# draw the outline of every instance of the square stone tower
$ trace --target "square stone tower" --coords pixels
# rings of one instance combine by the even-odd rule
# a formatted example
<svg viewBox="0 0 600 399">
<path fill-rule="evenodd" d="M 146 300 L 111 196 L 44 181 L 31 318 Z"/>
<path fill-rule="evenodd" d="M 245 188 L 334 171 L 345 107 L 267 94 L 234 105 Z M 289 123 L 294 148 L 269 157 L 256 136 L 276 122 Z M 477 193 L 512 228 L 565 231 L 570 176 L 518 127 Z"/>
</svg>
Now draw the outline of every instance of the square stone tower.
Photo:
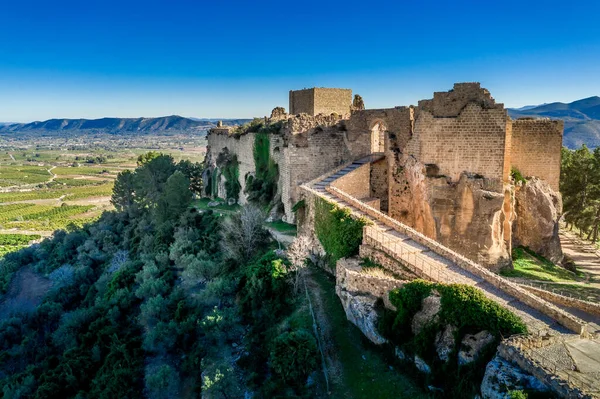
<svg viewBox="0 0 600 399">
<path fill-rule="evenodd" d="M 289 106 L 290 114 L 294 115 L 304 113 L 313 116 L 320 114 L 328 115 L 335 113 L 342 115 L 349 115 L 352 102 L 352 89 L 326 88 L 309 88 L 311 89 L 295 90 L 289 91 Z"/>
</svg>

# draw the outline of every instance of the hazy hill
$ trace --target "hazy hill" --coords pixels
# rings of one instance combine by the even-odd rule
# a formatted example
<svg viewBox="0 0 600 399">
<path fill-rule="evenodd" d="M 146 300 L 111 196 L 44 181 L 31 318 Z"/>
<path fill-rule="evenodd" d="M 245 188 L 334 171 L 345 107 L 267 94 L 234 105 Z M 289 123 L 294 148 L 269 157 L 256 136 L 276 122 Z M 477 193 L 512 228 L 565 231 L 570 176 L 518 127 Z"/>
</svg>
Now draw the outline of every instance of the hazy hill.
<svg viewBox="0 0 600 399">
<path fill-rule="evenodd" d="M 556 102 L 533 107 L 525 107 L 518 109 L 508 109 L 509 115 L 514 119 L 524 117 L 545 117 L 565 120 L 565 127 L 563 144 L 570 148 L 576 148 L 584 144 L 592 148 L 600 146 L 600 97 L 595 96 L 568 103 L 564 103 Z"/>
<path fill-rule="evenodd" d="M 30 123 L 23 123 L 4 125 L 0 125 L 0 134 L 21 133 L 33 133 L 37 132 L 44 133 L 78 132 L 83 133 L 136 134 L 165 134 L 181 132 L 200 132 L 205 131 L 209 128 L 215 126 L 216 122 L 211 120 L 196 120 L 174 115 L 170 116 L 153 118 L 105 118 L 89 120 L 90 119 L 52 119 L 45 121 L 38 121 Z M 248 121 L 243 119 L 235 120 L 224 120 L 223 124 L 236 124 Z"/>
</svg>

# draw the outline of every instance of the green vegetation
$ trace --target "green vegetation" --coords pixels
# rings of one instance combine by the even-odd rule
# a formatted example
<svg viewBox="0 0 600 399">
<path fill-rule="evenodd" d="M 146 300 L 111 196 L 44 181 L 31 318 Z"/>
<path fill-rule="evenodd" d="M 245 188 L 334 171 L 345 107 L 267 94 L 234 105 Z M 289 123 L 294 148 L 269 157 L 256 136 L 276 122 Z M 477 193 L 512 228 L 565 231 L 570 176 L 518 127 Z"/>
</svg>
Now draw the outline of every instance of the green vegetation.
<svg viewBox="0 0 600 399">
<path fill-rule="evenodd" d="M 560 189 L 563 199 L 564 218 L 568 226 L 578 228 L 582 236 L 586 235 L 588 240 L 595 242 L 599 240 L 600 216 L 600 146 L 592 152 L 585 145 L 574 151 L 566 148 L 562 149 Z"/>
<path fill-rule="evenodd" d="M 268 204 L 273 200 L 277 190 L 277 184 L 279 176 L 278 166 L 270 156 L 270 143 L 269 132 L 272 126 L 268 125 L 268 127 L 261 127 L 258 133 L 255 134 L 255 138 L 253 150 L 253 154 L 256 172 L 254 176 L 250 175 L 246 177 L 246 190 L 249 200 L 263 204 Z"/>
<path fill-rule="evenodd" d="M 106 212 L 95 222 L 68 231 L 60 230 L 38 245 L 8 254 L 0 261 L 0 292 L 6 293 L 16 271 L 27 270 L 50 279 L 54 283 L 38 308 L 0 320 L 0 383 L 5 397 L 76 397 L 99 398 L 126 397 L 180 397 L 184 390 L 194 396 L 203 391 L 217 397 L 239 397 L 248 388 L 258 397 L 312 397 L 316 388 L 306 386 L 307 377 L 314 372 L 318 359 L 310 317 L 304 296 L 292 295 L 293 277 L 289 263 L 272 252 L 268 234 L 263 227 L 264 215 L 258 208 L 245 208 L 225 218 L 210 210 L 199 212 L 191 205 L 192 195 L 190 180 L 170 156 L 160 155 L 143 162 L 136 170 L 120 173 L 111 199 L 118 211 Z M 41 214 L 37 205 L 19 206 L 5 210 L 30 209 L 31 220 L 63 213 L 75 208 L 68 206 L 47 209 Z"/>
<path fill-rule="evenodd" d="M 291 235 L 296 235 L 297 231 L 297 226 L 293 224 L 291 224 L 281 221 L 274 221 L 276 222 L 271 222 L 265 223 L 266 226 L 275 230 L 281 233 Z"/>
<path fill-rule="evenodd" d="M 583 273 L 574 273 L 556 265 L 542 256 L 524 247 L 517 247 L 513 249 L 512 256 L 514 269 L 510 270 L 503 270 L 500 274 L 506 277 L 519 277 L 536 280 L 559 282 L 562 281 L 577 281 L 582 279 Z"/>
<path fill-rule="evenodd" d="M 233 155 L 226 149 L 218 155 L 216 162 L 217 167 L 213 172 L 212 180 L 213 190 L 212 192 L 215 196 L 217 192 L 217 186 L 221 175 L 225 178 L 226 199 L 232 198 L 238 201 L 241 188 L 239 181 L 239 162 L 237 159 L 237 155 L 233 154 Z"/>
<path fill-rule="evenodd" d="M 192 202 L 192 204 L 196 209 L 203 210 L 212 210 L 221 212 L 226 213 L 231 213 L 239 211 L 241 208 L 240 204 L 228 205 L 225 201 L 213 200 L 209 199 L 211 198 L 201 198 Z M 211 202 L 217 202 L 218 205 L 211 207 L 207 206 Z"/>
<path fill-rule="evenodd" d="M 34 184 L 46 182 L 51 178 L 51 176 L 46 167 L 21 165 L 3 165 L 0 169 L 0 187 L 13 186 L 25 184 Z"/>
<path fill-rule="evenodd" d="M 423 393 L 412 379 L 390 367 L 387 355 L 389 348 L 381 349 L 376 347 L 366 340 L 358 328 L 348 322 L 345 312 L 335 292 L 335 282 L 322 271 L 316 268 L 311 268 L 312 276 L 322 293 L 323 313 L 327 315 L 328 327 L 331 331 L 332 343 L 332 350 L 337 356 L 341 366 L 341 374 L 343 378 L 340 384 L 333 384 L 331 397 L 340 398 L 366 398 L 373 399 L 406 398 L 415 399 L 429 397 Z"/>
<path fill-rule="evenodd" d="M 109 183 L 93 186 L 84 186 L 68 188 L 52 189 L 42 189 L 33 191 L 15 192 L 10 192 L 0 193 L 0 203 L 23 201 L 29 200 L 52 199 L 64 198 L 66 200 L 72 200 L 91 197 L 110 196 L 113 188 L 113 183 Z"/>
<path fill-rule="evenodd" d="M 457 284 L 441 284 L 420 280 L 415 280 L 389 293 L 390 302 L 397 308 L 396 312 L 384 309 L 384 314 L 380 321 L 380 331 L 385 337 L 408 353 L 417 353 L 432 369 L 432 374 L 427 377 L 427 382 L 443 388 L 448 397 L 462 397 L 471 393 L 476 394 L 474 381 L 481 381 L 485 367 L 480 367 L 491 359 L 501 338 L 515 334 L 527 333 L 527 327 L 519 317 L 488 298 L 478 288 Z M 477 360 L 470 364 L 463 366 L 457 366 L 457 350 L 464 335 L 477 333 L 484 330 L 490 332 L 494 337 L 494 341 L 485 348 Z M 433 294 L 440 296 L 441 308 L 438 318 L 423 327 L 417 335 L 413 334 L 411 322 L 416 313 L 420 310 L 423 299 Z M 435 348 L 435 335 L 449 325 L 456 327 L 455 340 L 455 347 L 447 362 L 440 361 Z"/>
<path fill-rule="evenodd" d="M 30 242 L 41 238 L 41 235 L 12 234 L 0 234 L 0 258 L 9 253 L 17 251 L 27 246 Z"/>
<path fill-rule="evenodd" d="M 517 183 L 526 183 L 527 180 L 526 179 L 516 167 L 512 167 L 511 170 L 511 176 L 514 182 Z"/>
<path fill-rule="evenodd" d="M 315 198 L 315 231 L 318 238 L 327 253 L 327 260 L 331 268 L 334 269 L 337 261 L 342 258 L 357 255 L 360 244 L 362 243 L 363 229 L 367 222 L 365 219 L 357 219 L 353 218 L 350 211 L 337 206 L 320 198 Z"/>
</svg>

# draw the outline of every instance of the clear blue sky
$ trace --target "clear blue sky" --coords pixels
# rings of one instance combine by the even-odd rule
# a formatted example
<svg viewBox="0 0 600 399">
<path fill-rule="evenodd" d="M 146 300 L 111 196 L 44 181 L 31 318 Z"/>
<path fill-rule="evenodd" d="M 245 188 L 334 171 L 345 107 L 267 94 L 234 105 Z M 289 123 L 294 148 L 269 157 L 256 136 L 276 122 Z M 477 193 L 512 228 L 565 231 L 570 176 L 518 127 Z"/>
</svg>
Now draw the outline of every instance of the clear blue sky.
<svg viewBox="0 0 600 399">
<path fill-rule="evenodd" d="M 275 105 L 287 106 L 288 90 L 316 86 L 350 88 L 362 95 L 368 108 L 414 104 L 421 98 L 430 98 L 433 91 L 448 90 L 456 81 L 480 81 L 496 99 L 510 107 L 556 101 L 565 102 L 600 94 L 600 1 L 590 1 L 364 1 L 242 1 L 150 1 L 138 2 L 103 0 L 51 1 L 5 0 L 0 3 L 0 121 L 28 121 L 52 118 L 161 116 L 171 114 L 200 117 L 247 117 L 267 115 Z"/>
</svg>

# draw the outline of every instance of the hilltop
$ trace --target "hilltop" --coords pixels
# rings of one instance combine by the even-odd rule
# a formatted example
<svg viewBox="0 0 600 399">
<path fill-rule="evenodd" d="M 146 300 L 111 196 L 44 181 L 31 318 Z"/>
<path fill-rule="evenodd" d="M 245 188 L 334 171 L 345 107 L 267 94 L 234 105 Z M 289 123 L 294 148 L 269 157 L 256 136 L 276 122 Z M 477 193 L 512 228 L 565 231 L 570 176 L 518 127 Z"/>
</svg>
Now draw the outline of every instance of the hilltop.
<svg viewBox="0 0 600 399">
<path fill-rule="evenodd" d="M 65 133 L 69 132 L 78 133 L 105 133 L 118 135 L 143 134 L 167 134 L 181 132 L 204 132 L 209 128 L 216 125 L 216 121 L 211 119 L 201 120 L 172 115 L 163 117 L 149 118 L 117 118 L 85 119 L 53 119 L 28 123 L 19 123 L 4 125 L 0 124 L 0 134 L 21 133 Z M 223 120 L 223 124 L 238 124 L 247 121 L 243 119 Z"/>
<path fill-rule="evenodd" d="M 600 97 L 595 96 L 568 103 L 557 102 L 536 106 L 530 106 L 517 109 L 508 109 L 509 114 L 513 119 L 527 117 L 545 117 L 564 120 L 565 126 L 563 144 L 567 147 L 572 149 L 577 148 L 584 144 L 592 148 L 600 146 Z"/>
</svg>

